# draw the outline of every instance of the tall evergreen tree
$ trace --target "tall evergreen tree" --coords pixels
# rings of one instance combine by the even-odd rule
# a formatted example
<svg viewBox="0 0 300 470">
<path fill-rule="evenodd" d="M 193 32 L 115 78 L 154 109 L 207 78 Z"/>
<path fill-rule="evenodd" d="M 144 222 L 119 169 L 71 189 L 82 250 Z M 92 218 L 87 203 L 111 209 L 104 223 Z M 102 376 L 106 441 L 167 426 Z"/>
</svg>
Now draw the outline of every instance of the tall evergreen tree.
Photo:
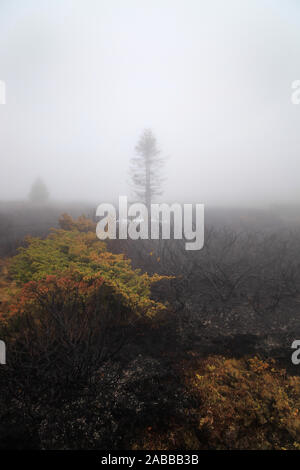
<svg viewBox="0 0 300 470">
<path fill-rule="evenodd" d="M 39 177 L 32 185 L 29 195 L 29 200 L 33 203 L 45 203 L 49 198 L 49 193 L 45 184 Z"/>
<path fill-rule="evenodd" d="M 132 158 L 130 169 L 134 193 L 140 201 L 144 202 L 148 209 L 150 211 L 150 206 L 155 196 L 162 194 L 162 182 L 164 178 L 162 176 L 162 167 L 165 159 L 160 157 L 160 152 L 157 146 L 156 138 L 150 129 L 146 129 L 142 134 L 135 148 L 136 156 Z"/>
</svg>

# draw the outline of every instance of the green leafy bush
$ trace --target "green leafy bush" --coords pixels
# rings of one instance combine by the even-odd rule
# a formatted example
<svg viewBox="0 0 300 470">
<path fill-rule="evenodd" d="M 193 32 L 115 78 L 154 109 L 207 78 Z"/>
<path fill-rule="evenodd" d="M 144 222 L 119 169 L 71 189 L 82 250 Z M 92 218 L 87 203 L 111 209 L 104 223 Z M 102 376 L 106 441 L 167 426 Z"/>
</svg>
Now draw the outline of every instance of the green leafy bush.
<svg viewBox="0 0 300 470">
<path fill-rule="evenodd" d="M 100 279 L 120 296 L 136 314 L 143 315 L 150 317 L 165 309 L 164 305 L 150 299 L 151 285 L 164 277 L 156 275 L 150 276 L 132 268 L 131 261 L 121 254 L 113 254 L 107 251 L 105 243 L 100 241 L 96 236 L 93 223 L 82 216 L 77 222 L 65 215 L 60 222 L 63 228 L 54 230 L 46 239 L 34 238 L 27 238 L 27 246 L 19 248 L 19 252 L 10 262 L 10 274 L 20 287 L 31 281 L 39 281 L 50 275 L 69 277 L 73 279 L 92 282 Z"/>
<path fill-rule="evenodd" d="M 0 329 L 1 337 L 9 346 L 10 355 L 9 364 L 6 370 L 11 384 L 15 383 L 30 394 L 44 386 L 45 391 L 50 390 L 57 384 L 78 384 L 90 379 L 101 363 L 117 352 L 128 338 L 131 326 L 142 320 L 149 321 L 158 313 L 165 310 L 165 305 L 150 299 L 151 285 L 163 278 L 157 275 L 150 276 L 132 268 L 130 260 L 121 255 L 113 254 L 107 251 L 105 243 L 98 240 L 92 222 L 82 216 L 76 221 L 66 215 L 61 218 L 61 228 L 54 230 L 46 239 L 28 238 L 26 247 L 21 247 L 18 254 L 8 262 L 9 274 L 17 286 L 6 301 L 6 315 L 0 316 Z"/>
</svg>

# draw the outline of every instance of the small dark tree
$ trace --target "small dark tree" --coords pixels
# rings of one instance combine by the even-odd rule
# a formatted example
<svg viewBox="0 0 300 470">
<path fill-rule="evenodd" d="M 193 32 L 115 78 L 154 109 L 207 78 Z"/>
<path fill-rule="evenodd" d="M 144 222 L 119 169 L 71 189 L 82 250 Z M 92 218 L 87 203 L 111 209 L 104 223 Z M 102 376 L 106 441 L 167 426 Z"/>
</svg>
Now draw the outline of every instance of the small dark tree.
<svg viewBox="0 0 300 470">
<path fill-rule="evenodd" d="M 49 198 L 49 193 L 45 184 L 39 177 L 33 184 L 30 191 L 29 196 L 30 201 L 34 203 L 45 203 Z"/>
<path fill-rule="evenodd" d="M 134 192 L 138 199 L 145 203 L 149 211 L 152 200 L 155 196 L 163 194 L 161 188 L 163 179 L 161 173 L 163 163 L 164 159 L 159 156 L 160 152 L 157 147 L 157 143 L 155 137 L 150 129 L 146 129 L 142 134 L 135 148 L 137 156 L 132 158 L 130 171 L 133 184 Z"/>
</svg>

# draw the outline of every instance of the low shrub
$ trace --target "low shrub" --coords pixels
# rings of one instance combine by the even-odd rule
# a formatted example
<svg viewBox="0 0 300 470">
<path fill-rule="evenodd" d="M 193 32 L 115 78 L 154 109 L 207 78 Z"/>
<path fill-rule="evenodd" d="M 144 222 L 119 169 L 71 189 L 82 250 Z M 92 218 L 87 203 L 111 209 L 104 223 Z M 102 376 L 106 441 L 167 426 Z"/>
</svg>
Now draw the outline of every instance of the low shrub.
<svg viewBox="0 0 300 470">
<path fill-rule="evenodd" d="M 300 433 L 300 377 L 286 376 L 286 371 L 278 369 L 273 361 L 264 361 L 256 357 L 248 359 L 227 359 L 223 357 L 213 357 L 199 363 L 199 368 L 189 379 L 189 385 L 199 403 L 199 407 L 193 410 L 198 437 L 201 444 L 216 449 L 298 449 L 300 445 L 299 437 Z"/>
</svg>

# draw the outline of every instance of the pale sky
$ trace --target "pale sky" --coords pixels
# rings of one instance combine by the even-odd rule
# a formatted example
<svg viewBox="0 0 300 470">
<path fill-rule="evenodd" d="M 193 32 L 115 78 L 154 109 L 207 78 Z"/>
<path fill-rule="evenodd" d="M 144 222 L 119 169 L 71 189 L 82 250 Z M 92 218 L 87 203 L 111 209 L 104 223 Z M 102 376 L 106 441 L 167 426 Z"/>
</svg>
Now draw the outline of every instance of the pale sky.
<svg viewBox="0 0 300 470">
<path fill-rule="evenodd" d="M 163 155 L 167 156 L 165 192 L 161 200 L 218 204 L 247 205 L 294 202 L 300 202 L 300 106 L 291 105 L 291 83 L 300 77 L 300 2 L 296 0 L 22 0 L 0 0 L 0 79 L 6 82 L 6 105 L 0 105 L 0 200 L 26 198 L 33 180 L 40 175 L 46 183 L 53 199 L 66 200 L 88 200 L 96 203 L 107 202 L 129 192 L 128 169 L 137 139 L 144 128 L 151 128 L 156 136 Z"/>
</svg>

